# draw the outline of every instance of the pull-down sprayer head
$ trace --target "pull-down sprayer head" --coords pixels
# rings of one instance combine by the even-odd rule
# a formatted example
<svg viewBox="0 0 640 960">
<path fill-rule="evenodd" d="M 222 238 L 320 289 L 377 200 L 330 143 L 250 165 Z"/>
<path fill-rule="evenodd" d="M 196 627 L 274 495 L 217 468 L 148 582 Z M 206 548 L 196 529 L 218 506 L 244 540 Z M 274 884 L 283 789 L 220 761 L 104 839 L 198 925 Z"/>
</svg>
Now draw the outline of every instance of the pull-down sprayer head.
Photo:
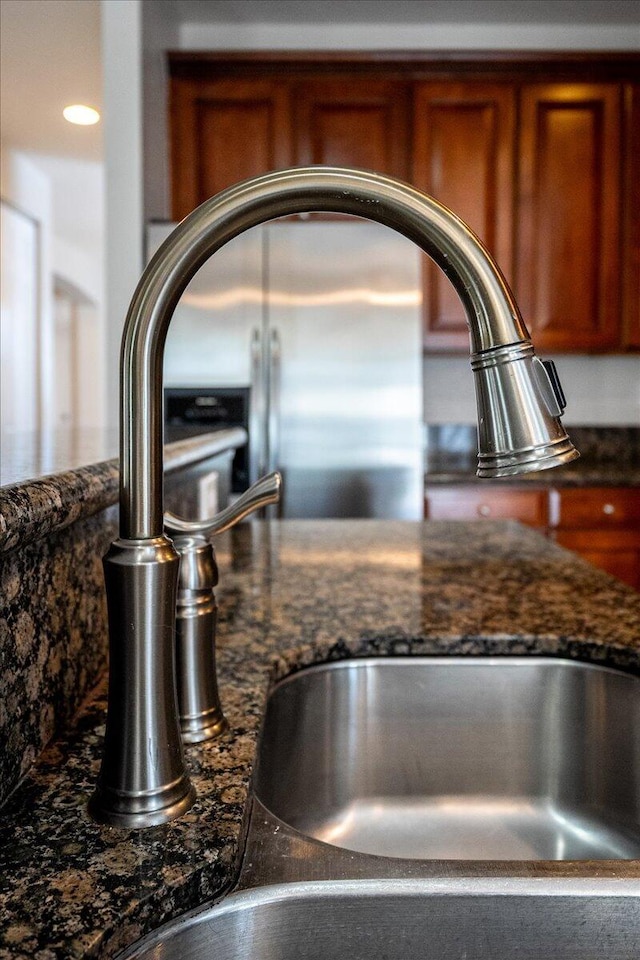
<svg viewBox="0 0 640 960">
<path fill-rule="evenodd" d="M 482 478 L 505 477 L 548 468 L 574 460 L 578 455 L 559 420 L 566 402 L 552 361 L 540 361 L 534 354 L 532 343 L 526 341 L 500 347 L 472 356 L 471 365 L 474 372 L 478 418 L 478 476 Z"/>
<path fill-rule="evenodd" d="M 143 274 L 131 304 L 124 331 L 121 361 L 121 457 L 120 536 L 104 559 L 110 627 L 110 696 L 103 764 L 89 810 L 97 820 L 125 827 L 142 827 L 165 822 L 188 810 L 194 795 L 184 764 L 176 704 L 174 654 L 178 554 L 163 532 L 162 391 L 163 350 L 169 323 L 181 293 L 201 265 L 228 241 L 253 226 L 278 217 L 314 211 L 350 214 L 385 224 L 417 243 L 445 271 L 461 298 L 469 321 L 479 418 L 479 476 L 505 476 L 567 462 L 577 455 L 559 421 L 561 409 L 557 379 L 534 358 L 532 344 L 504 278 L 479 240 L 450 210 L 404 183 L 364 171 L 311 167 L 281 171 L 249 180 L 223 191 L 191 213 L 161 246 Z"/>
</svg>

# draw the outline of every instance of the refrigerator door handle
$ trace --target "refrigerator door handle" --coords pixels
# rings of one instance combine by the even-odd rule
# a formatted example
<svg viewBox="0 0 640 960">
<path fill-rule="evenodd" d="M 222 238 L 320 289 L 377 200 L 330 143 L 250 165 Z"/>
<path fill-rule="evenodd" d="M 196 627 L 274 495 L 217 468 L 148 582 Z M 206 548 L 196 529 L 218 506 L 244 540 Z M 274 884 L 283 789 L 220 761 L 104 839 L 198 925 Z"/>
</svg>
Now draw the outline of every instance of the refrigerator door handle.
<svg viewBox="0 0 640 960">
<path fill-rule="evenodd" d="M 281 386 L 281 343 L 280 334 L 277 329 L 272 328 L 269 333 L 268 356 L 268 456 L 267 471 L 276 470 L 280 460 L 280 408 Z"/>
<path fill-rule="evenodd" d="M 265 473 L 268 456 L 268 445 L 264 427 L 266 415 L 266 399 L 262 331 L 257 327 L 251 330 L 250 355 L 250 399 L 249 422 L 249 480 L 250 484 L 255 482 L 257 478 Z"/>
</svg>

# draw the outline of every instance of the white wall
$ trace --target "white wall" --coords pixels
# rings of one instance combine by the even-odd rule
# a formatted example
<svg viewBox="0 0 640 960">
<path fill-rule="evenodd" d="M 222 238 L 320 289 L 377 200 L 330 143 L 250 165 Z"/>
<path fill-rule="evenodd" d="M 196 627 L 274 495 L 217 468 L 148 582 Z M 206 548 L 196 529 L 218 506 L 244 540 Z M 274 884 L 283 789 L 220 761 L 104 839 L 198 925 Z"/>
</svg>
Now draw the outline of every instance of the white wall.
<svg viewBox="0 0 640 960">
<path fill-rule="evenodd" d="M 37 338 L 20 336 L 20 331 L 3 332 L 3 367 L 17 365 L 24 373 L 12 399 L 5 395 L 3 399 L 3 427 L 13 429 L 51 428 L 54 423 L 55 378 L 53 360 L 54 354 L 52 237 L 53 207 L 50 181 L 27 156 L 17 150 L 2 148 L 0 168 L 0 192 L 5 199 L 37 222 L 39 243 L 39 303 L 38 316 L 39 328 Z M 29 370 L 39 373 L 39 383 L 27 375 Z M 10 322 L 5 315 L 2 324 Z"/>
<path fill-rule="evenodd" d="M 57 343 L 54 301 L 54 288 L 61 281 L 75 290 L 83 305 L 74 348 L 77 365 L 69 374 L 77 380 L 75 387 L 79 401 L 75 426 L 102 427 L 105 419 L 104 385 L 105 351 L 102 211 L 103 207 L 103 167 L 100 163 L 42 156 L 5 148 L 2 165 L 2 196 L 33 217 L 39 224 L 40 257 L 39 326 L 37 338 L 29 345 L 25 336 L 9 338 L 6 331 L 7 315 L 3 321 L 3 367 L 15 370 L 17 359 L 9 354 L 19 348 L 23 370 L 36 363 L 40 380 L 39 385 L 30 384 L 27 376 L 14 377 L 10 392 L 6 375 L 3 386 L 3 426 L 12 429 L 51 429 L 58 426 L 58 399 L 63 400 L 65 387 L 60 382 L 58 353 L 64 349 L 64 342 Z M 15 415 L 9 413 L 11 405 L 19 407 Z M 25 354 L 28 348 L 33 353 L 30 361 Z"/>
<path fill-rule="evenodd" d="M 74 285 L 89 299 L 100 306 L 104 296 L 104 190 L 105 172 L 103 162 L 42 154 L 32 154 L 33 163 L 49 178 L 52 189 L 54 245 L 54 271 L 61 277 Z"/>
<path fill-rule="evenodd" d="M 56 278 L 65 282 L 75 288 L 83 299 L 91 301 L 97 306 L 101 305 L 103 297 L 103 265 L 102 250 L 97 257 L 93 251 L 84 249 L 76 244 L 61 236 L 54 236 L 53 243 L 53 271 Z"/>
<path fill-rule="evenodd" d="M 101 428 L 106 422 L 105 384 L 107 367 L 104 268 L 104 163 L 65 158 L 39 157 L 36 163 L 52 178 L 53 224 L 52 267 L 56 285 L 65 287 L 75 303 L 71 356 L 66 359 L 70 362 L 76 402 L 70 421 L 74 426 L 86 428 Z M 64 352 L 64 331 L 56 321 L 58 352 Z M 59 419 L 65 395 L 61 391 L 57 418 L 62 426 L 67 420 Z M 64 391 L 57 377 L 58 389 Z"/>
<path fill-rule="evenodd" d="M 188 50 L 395 50 L 524 50 L 635 50 L 639 48 L 638 30 L 628 24 L 528 23 L 383 23 L 317 24 L 253 23 L 213 24 L 186 22 L 180 26 L 180 48 Z M 531 16 L 535 18 L 537 2 L 530 3 Z"/>
<path fill-rule="evenodd" d="M 640 425 L 640 356 L 595 356 L 565 355 L 551 356 L 541 353 L 542 359 L 554 359 L 567 400 L 564 423 L 574 425 Z M 473 375 L 466 357 L 431 357 L 424 360 L 424 402 L 425 420 L 430 423 L 476 423 Z"/>
<path fill-rule="evenodd" d="M 105 226 L 106 245 L 105 294 L 107 325 L 106 349 L 107 353 L 106 378 L 107 424 L 117 426 L 119 405 L 119 367 L 120 345 L 126 312 L 142 270 L 144 222 L 143 208 L 142 33 L 142 0 L 101 0 L 101 16 L 104 82 L 103 95 L 103 112 L 106 177 L 105 186 L 106 217 Z"/>
<path fill-rule="evenodd" d="M 84 370 L 84 359 L 95 370 L 85 396 L 78 394 L 84 425 L 100 426 L 104 410 L 101 393 L 101 368 L 105 361 L 103 314 L 103 178 L 101 126 L 79 128 L 62 119 L 62 106 L 79 100 L 101 106 L 97 0 L 32 0 L 28 3 L 2 0 L 2 145 L 7 159 L 2 168 L 3 193 L 23 209 L 33 210 L 40 225 L 41 251 L 41 290 L 38 325 L 42 427 L 55 427 L 60 403 L 65 406 L 65 387 L 56 371 L 61 352 L 69 352 L 69 344 L 60 327 L 62 338 L 58 344 L 54 304 L 55 283 L 62 282 L 75 289 L 81 300 L 92 303 L 91 355 L 85 358 L 77 351 L 78 365 Z M 26 388 L 22 378 L 14 377 L 12 392 Z M 66 377 L 77 380 L 75 367 L 65 364 Z M 28 429 L 36 420 L 24 415 L 21 426 Z M 74 351 L 85 330 L 79 328 L 80 336 L 74 340 Z M 11 270 L 21 269 L 17 262 Z"/>
<path fill-rule="evenodd" d="M 178 27 L 172 18 L 173 6 L 165 0 L 143 3 L 142 13 L 143 71 L 143 121 L 144 215 L 145 221 L 170 219 L 170 177 L 168 131 L 168 68 L 165 52 L 179 47 Z"/>
</svg>

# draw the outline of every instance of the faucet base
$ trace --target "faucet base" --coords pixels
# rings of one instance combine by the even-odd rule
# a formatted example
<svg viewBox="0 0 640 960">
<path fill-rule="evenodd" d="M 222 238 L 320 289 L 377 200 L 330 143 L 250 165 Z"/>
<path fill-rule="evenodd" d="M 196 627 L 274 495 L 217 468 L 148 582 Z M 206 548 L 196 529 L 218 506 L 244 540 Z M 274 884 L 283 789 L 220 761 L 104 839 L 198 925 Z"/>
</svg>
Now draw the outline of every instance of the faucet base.
<svg viewBox="0 0 640 960">
<path fill-rule="evenodd" d="M 127 828 L 147 827 L 166 822 L 184 813 L 195 800 L 195 792 L 190 783 L 183 754 L 179 723 L 175 675 L 175 624 L 177 587 L 180 559 L 171 542 L 166 536 L 142 540 L 116 539 L 103 560 L 110 632 L 110 651 L 108 709 L 102 765 L 95 791 L 89 803 L 88 813 L 99 822 Z"/>
<path fill-rule="evenodd" d="M 196 792 L 186 775 L 176 783 L 164 788 L 153 795 L 126 795 L 98 786 L 88 803 L 88 811 L 93 820 L 99 823 L 127 829 L 139 829 L 163 824 L 180 816 L 191 807 L 196 797 Z"/>
<path fill-rule="evenodd" d="M 230 727 L 219 706 L 216 706 L 198 716 L 187 716 L 181 715 L 180 722 L 183 743 L 194 744 L 217 738 Z"/>
</svg>

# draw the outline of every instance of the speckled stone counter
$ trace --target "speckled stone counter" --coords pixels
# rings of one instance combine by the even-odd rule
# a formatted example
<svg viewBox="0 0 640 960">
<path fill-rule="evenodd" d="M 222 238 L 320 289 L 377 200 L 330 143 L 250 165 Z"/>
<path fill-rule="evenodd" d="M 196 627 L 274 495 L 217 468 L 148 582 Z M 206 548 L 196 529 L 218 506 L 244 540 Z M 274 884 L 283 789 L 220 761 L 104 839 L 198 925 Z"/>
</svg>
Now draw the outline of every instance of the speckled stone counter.
<svg viewBox="0 0 640 960">
<path fill-rule="evenodd" d="M 512 486 L 543 487 L 640 487 L 640 427 L 570 427 L 566 428 L 581 457 L 562 467 L 527 473 L 508 478 L 508 484 Z M 479 481 L 475 476 L 477 464 L 476 426 L 452 424 L 427 427 L 425 455 L 425 483 L 430 484 L 486 484 L 487 480 Z"/>
<path fill-rule="evenodd" d="M 94 825 L 85 811 L 98 769 L 104 718 L 104 684 L 84 707 L 69 733 L 51 745 L 2 810 L 0 831 L 0 956 L 4 960 L 109 957 L 157 924 L 220 893 L 234 881 L 241 851 L 251 768 L 268 686 L 273 680 L 314 662 L 365 655 L 500 654 L 565 656 L 617 666 L 640 675 L 640 596 L 532 531 L 511 523 L 415 523 L 364 521 L 257 521 L 241 525 L 216 542 L 220 570 L 219 687 L 231 730 L 217 742 L 188 748 L 186 756 L 199 796 L 191 812 L 171 824 L 136 833 Z"/>
</svg>

